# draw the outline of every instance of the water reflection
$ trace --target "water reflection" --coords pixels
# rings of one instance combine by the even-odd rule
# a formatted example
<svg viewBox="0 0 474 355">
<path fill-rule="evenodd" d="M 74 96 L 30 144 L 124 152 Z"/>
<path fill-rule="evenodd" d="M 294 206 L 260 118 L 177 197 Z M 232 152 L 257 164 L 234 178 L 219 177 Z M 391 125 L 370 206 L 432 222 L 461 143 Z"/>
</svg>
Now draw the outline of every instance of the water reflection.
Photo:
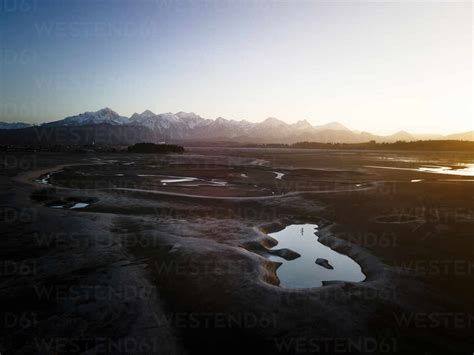
<svg viewBox="0 0 474 355">
<path fill-rule="evenodd" d="M 314 224 L 293 224 L 280 231 L 268 235 L 277 240 L 278 244 L 270 250 L 289 249 L 301 255 L 300 257 L 292 260 L 287 260 L 281 257 L 274 255 L 270 256 L 270 260 L 284 263 L 277 270 L 277 275 L 280 281 L 280 286 L 290 288 L 303 288 L 318 287 L 322 286 L 324 281 L 340 281 L 359 282 L 364 280 L 365 276 L 362 272 L 360 265 L 348 256 L 339 253 L 326 246 L 319 242 L 319 238 L 316 234 L 318 226 Z M 326 259 L 328 263 L 333 269 L 326 268 L 320 263 L 316 263 L 316 259 Z"/>
<path fill-rule="evenodd" d="M 426 165 L 416 168 L 401 167 L 391 166 L 377 166 L 369 165 L 363 166 L 368 168 L 385 169 L 401 170 L 421 172 L 430 173 L 451 175 L 464 176 L 474 176 L 474 164 L 459 164 L 453 167 L 445 166 L 432 166 Z"/>
<path fill-rule="evenodd" d="M 474 164 L 460 164 L 459 167 L 454 168 L 450 167 L 442 166 L 431 166 L 421 167 L 417 170 L 431 173 L 445 174 L 449 175 L 468 176 L 474 176 Z"/>
</svg>

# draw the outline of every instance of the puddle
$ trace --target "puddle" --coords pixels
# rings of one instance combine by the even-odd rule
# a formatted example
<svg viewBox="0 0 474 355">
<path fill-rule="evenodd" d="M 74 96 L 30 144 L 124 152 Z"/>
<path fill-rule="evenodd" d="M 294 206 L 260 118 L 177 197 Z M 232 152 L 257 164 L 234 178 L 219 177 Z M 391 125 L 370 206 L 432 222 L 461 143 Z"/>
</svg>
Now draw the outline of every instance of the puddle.
<svg viewBox="0 0 474 355">
<path fill-rule="evenodd" d="M 250 165 L 263 166 L 270 164 L 268 160 L 260 159 L 256 159 L 252 161 L 251 160 Z"/>
<path fill-rule="evenodd" d="M 51 208 L 56 209 L 72 209 L 76 210 L 77 209 L 81 209 L 85 208 L 94 203 L 98 201 L 98 199 L 96 198 L 87 197 L 87 198 L 70 197 L 68 198 L 59 200 L 55 200 L 47 203 L 45 205 Z"/>
<path fill-rule="evenodd" d="M 49 185 L 50 174 L 47 174 L 43 176 L 36 180 L 36 182 L 43 184 Z"/>
<path fill-rule="evenodd" d="M 216 179 L 212 179 L 211 182 L 211 184 L 219 186 L 226 186 L 228 183 L 225 181 L 221 181 Z"/>
<path fill-rule="evenodd" d="M 300 225 L 291 225 L 278 232 L 268 234 L 273 238 L 278 241 L 277 245 L 269 250 L 275 251 L 282 249 L 289 249 L 285 252 L 293 251 L 301 255 L 292 260 L 288 260 L 276 255 L 271 255 L 270 260 L 283 263 L 277 270 L 277 275 L 280 281 L 280 286 L 288 288 L 307 288 L 323 286 L 323 282 L 336 281 L 361 282 L 366 278 L 361 269 L 360 265 L 348 256 L 339 253 L 319 242 L 319 238 L 316 234 L 318 226 L 314 224 L 302 224 Z"/>
<path fill-rule="evenodd" d="M 72 209 L 78 209 L 87 207 L 90 204 L 86 203 L 76 203 L 71 207 L 69 208 Z"/>
<path fill-rule="evenodd" d="M 190 182 L 198 180 L 197 178 L 189 177 L 185 177 L 181 178 L 167 179 L 162 179 L 161 182 L 164 183 L 177 183 Z"/>
<path fill-rule="evenodd" d="M 163 187 L 169 184 L 180 184 L 192 182 L 197 182 L 196 184 L 192 184 L 180 185 L 183 186 L 191 187 L 194 186 L 227 186 L 228 182 L 217 179 L 206 180 L 198 178 L 192 177 L 170 176 L 161 175 L 145 174 L 140 174 L 136 176 L 143 177 L 164 177 L 160 181 Z"/>
<path fill-rule="evenodd" d="M 276 179 L 281 180 L 282 178 L 285 174 L 283 173 L 274 171 L 273 173 L 276 174 L 275 180 Z"/>
<path fill-rule="evenodd" d="M 48 206 L 51 208 L 56 209 L 80 209 L 89 206 L 89 204 L 87 203 L 76 203 L 70 207 L 67 207 L 71 205 L 70 204 L 52 205 Z"/>
<path fill-rule="evenodd" d="M 41 184 L 50 185 L 51 185 L 50 180 L 52 176 L 53 175 L 61 172 L 64 170 L 58 170 L 60 171 L 56 171 L 52 172 L 42 175 L 37 179 L 35 181 Z"/>
</svg>

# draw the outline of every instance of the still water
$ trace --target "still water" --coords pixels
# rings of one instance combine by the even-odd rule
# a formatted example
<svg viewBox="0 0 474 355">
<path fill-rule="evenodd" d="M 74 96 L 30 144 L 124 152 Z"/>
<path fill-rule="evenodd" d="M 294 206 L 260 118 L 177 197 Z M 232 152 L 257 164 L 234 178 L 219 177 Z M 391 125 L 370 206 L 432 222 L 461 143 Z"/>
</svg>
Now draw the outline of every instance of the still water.
<svg viewBox="0 0 474 355">
<path fill-rule="evenodd" d="M 319 287 L 323 285 L 323 281 L 340 281 L 359 282 L 365 280 L 366 276 L 362 272 L 360 265 L 348 256 L 339 253 L 319 242 L 319 237 L 317 236 L 318 226 L 314 224 L 296 224 L 288 226 L 282 230 L 274 233 L 268 234 L 279 243 L 270 250 L 275 250 L 287 248 L 302 255 L 294 260 L 287 260 L 275 255 L 270 256 L 270 260 L 283 263 L 277 270 L 277 275 L 280 281 L 280 286 L 290 288 L 302 288 Z M 315 262 L 318 258 L 327 260 L 329 264 L 334 269 L 329 269 Z"/>
</svg>

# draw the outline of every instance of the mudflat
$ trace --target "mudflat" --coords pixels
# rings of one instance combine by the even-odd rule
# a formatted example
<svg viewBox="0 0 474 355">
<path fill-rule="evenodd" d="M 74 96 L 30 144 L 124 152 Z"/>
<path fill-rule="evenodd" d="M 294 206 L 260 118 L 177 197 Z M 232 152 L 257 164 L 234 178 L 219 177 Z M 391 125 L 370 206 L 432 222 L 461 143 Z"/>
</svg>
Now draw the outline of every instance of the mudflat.
<svg viewBox="0 0 474 355">
<path fill-rule="evenodd" d="M 474 164 L 474 155 L 461 152 L 405 152 L 237 148 L 190 148 L 183 154 L 105 154 L 11 153 L 2 156 L 1 194 L 2 224 L 0 251 L 3 260 L 0 294 L 5 333 L 1 335 L 1 352 L 72 353 L 197 353 L 238 353 L 256 351 L 265 354 L 286 353 L 420 353 L 420 348 L 427 354 L 472 353 L 474 346 L 474 258 L 474 176 L 455 172 Z M 277 272 L 281 264 L 275 257 L 276 240 L 268 235 L 294 224 L 318 224 L 319 242 L 357 262 L 366 278 L 362 281 L 331 280 L 320 287 L 298 288 L 281 287 Z M 278 252 L 285 261 L 298 258 L 290 249 Z M 448 167 L 450 174 L 435 167 Z"/>
</svg>

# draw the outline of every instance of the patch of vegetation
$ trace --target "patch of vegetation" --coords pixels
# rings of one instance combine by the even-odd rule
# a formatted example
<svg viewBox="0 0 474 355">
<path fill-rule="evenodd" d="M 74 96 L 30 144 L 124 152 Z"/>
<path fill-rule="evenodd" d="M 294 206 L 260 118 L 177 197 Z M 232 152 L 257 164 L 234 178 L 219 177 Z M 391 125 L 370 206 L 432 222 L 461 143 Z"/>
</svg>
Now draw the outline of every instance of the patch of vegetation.
<svg viewBox="0 0 474 355">
<path fill-rule="evenodd" d="M 130 153 L 157 153 L 161 154 L 172 153 L 183 153 L 185 149 L 181 146 L 172 144 L 164 144 L 144 143 L 138 143 L 128 147 L 127 151 Z"/>
</svg>

